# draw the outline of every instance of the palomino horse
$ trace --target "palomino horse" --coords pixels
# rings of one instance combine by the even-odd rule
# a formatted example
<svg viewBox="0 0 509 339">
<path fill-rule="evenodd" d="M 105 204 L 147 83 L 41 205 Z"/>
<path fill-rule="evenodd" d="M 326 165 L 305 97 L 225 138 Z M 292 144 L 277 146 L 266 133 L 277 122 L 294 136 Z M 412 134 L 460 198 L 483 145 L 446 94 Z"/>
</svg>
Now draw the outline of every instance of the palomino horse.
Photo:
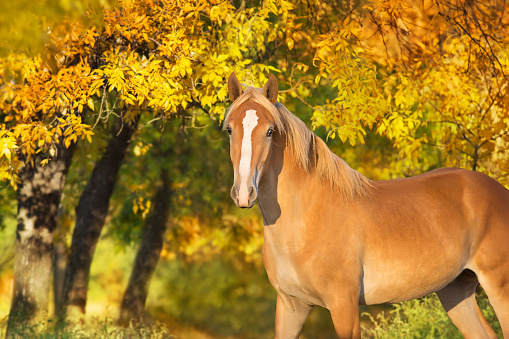
<svg viewBox="0 0 509 339">
<path fill-rule="evenodd" d="M 233 102 L 225 120 L 225 127 L 230 136 L 230 154 L 234 169 L 234 182 L 231 195 L 237 207 L 250 208 L 257 197 L 264 224 L 263 260 L 270 282 L 278 292 L 275 331 L 276 338 L 297 338 L 313 305 L 319 305 L 330 310 L 337 335 L 341 338 L 360 338 L 358 304 L 366 305 L 397 302 L 417 298 L 436 292 L 443 306 L 454 323 L 466 338 L 496 338 L 496 334 L 483 316 L 475 300 L 475 287 L 481 282 L 498 317 L 505 337 L 509 337 L 509 191 L 496 181 L 481 173 L 458 169 L 441 169 L 411 178 L 377 182 L 368 180 L 329 150 L 325 143 L 308 129 L 306 125 L 277 101 L 277 81 L 272 74 L 263 89 L 247 88 L 244 92 L 233 72 L 228 81 L 229 96 Z"/>
</svg>

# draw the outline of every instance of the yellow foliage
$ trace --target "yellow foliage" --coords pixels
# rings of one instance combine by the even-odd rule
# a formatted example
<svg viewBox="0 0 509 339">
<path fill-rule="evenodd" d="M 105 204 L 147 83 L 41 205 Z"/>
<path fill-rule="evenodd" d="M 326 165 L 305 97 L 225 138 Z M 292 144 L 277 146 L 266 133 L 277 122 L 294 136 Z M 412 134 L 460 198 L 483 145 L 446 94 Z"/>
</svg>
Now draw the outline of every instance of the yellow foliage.
<svg viewBox="0 0 509 339">
<path fill-rule="evenodd" d="M 418 161 L 416 157 L 422 149 L 422 144 L 432 145 L 441 149 L 443 156 L 442 161 L 444 166 L 456 166 L 480 170 L 502 179 L 509 170 L 506 158 L 500 155 L 506 153 L 509 115 L 507 103 L 503 99 L 507 94 L 505 75 L 501 73 L 496 77 L 482 64 L 471 61 L 480 52 L 472 47 L 465 35 L 448 40 L 443 47 L 445 53 L 433 58 L 433 67 L 423 67 L 421 63 L 416 63 L 410 71 L 399 70 L 386 78 L 385 90 L 391 103 L 391 112 L 385 123 L 379 126 L 378 131 L 394 140 L 395 145 L 400 151 L 401 157 L 413 158 Z M 497 51 L 499 60 L 505 60 L 509 49 L 504 45 Z"/>
<path fill-rule="evenodd" d="M 364 142 L 366 127 L 390 138 L 398 150 L 401 162 L 400 171 L 432 164 L 435 156 L 422 155 L 434 147 L 441 153 L 440 164 L 483 169 L 501 179 L 509 172 L 509 162 L 506 153 L 509 117 L 506 74 L 509 66 L 509 40 L 504 21 L 492 22 L 498 7 L 476 1 L 477 7 L 471 7 L 480 25 L 466 25 L 468 32 L 455 30 L 454 22 L 447 22 L 447 3 L 438 1 L 428 6 L 417 6 L 410 0 L 373 0 L 362 8 L 351 8 L 344 16 L 338 15 L 334 2 L 323 0 L 304 1 L 268 0 L 235 8 L 230 1 L 120 0 L 115 7 L 104 6 L 98 23 L 69 18 L 50 25 L 46 49 L 34 56 L 15 51 L 0 58 L 0 108 L 2 112 L 2 128 L 0 162 L 1 178 L 10 180 L 19 166 L 19 154 L 31 162 L 35 154 L 50 152 L 42 158 L 51 160 L 59 142 L 69 147 L 72 143 L 85 138 L 92 143 L 92 127 L 83 122 L 92 120 L 91 126 L 122 108 L 127 122 L 133 122 L 142 114 L 155 114 L 162 119 L 183 113 L 194 114 L 199 110 L 220 120 L 224 117 L 228 95 L 225 80 L 234 70 L 243 84 L 259 86 L 267 80 L 268 72 L 284 72 L 280 77 L 290 88 L 281 92 L 281 97 L 307 98 L 312 88 L 333 88 L 333 96 L 313 107 L 312 127 L 324 126 L 330 138 L 338 138 L 353 145 Z M 276 56 L 272 65 L 265 65 L 269 46 L 275 46 Z M 301 57 L 312 58 L 314 69 L 300 61 Z M 485 29 L 498 29 L 497 34 L 483 35 Z M 391 33 L 390 39 L 377 35 L 378 31 Z M 289 59 L 280 49 L 299 56 Z M 314 84 L 307 73 L 314 74 Z M 92 9 L 87 15 L 96 18 Z M 143 154 L 141 146 L 134 151 Z"/>
<path fill-rule="evenodd" d="M 257 217 L 245 218 L 241 220 L 232 215 L 225 215 L 220 224 L 216 225 L 206 225 L 210 222 L 201 220 L 197 216 L 182 217 L 172 220 L 173 227 L 169 233 L 167 242 L 168 246 L 162 254 L 162 257 L 168 260 L 176 260 L 177 254 L 187 261 L 205 261 L 209 259 L 214 255 L 228 251 L 233 253 L 242 255 L 242 259 L 248 262 L 261 262 L 261 249 L 263 245 L 263 229 L 260 228 L 260 221 Z"/>
<path fill-rule="evenodd" d="M 16 141 L 11 132 L 8 132 L 4 130 L 0 130 L 0 157 L 4 156 L 6 158 L 9 160 L 11 159 L 13 151 L 17 148 Z"/>
<path fill-rule="evenodd" d="M 370 127 L 383 117 L 387 109 L 387 105 L 384 97 L 381 92 L 376 76 L 378 71 L 372 61 L 364 55 L 364 49 L 352 43 L 359 31 L 359 26 L 357 22 L 351 21 L 337 28 L 326 34 L 318 37 L 314 62 L 319 67 L 319 72 L 315 79 L 316 84 L 321 82 L 325 85 L 324 81 L 337 90 L 337 96 L 324 104 L 316 107 L 313 116 L 313 127 L 324 126 L 328 132 L 328 137 L 333 139 L 336 135 L 344 142 L 349 141 L 350 145 L 355 145 L 357 141 L 364 143 L 364 126 Z"/>
<path fill-rule="evenodd" d="M 139 196 L 133 200 L 133 211 L 135 215 L 139 212 L 140 212 L 143 219 L 147 216 L 150 211 L 152 204 L 151 200 L 147 199 L 142 198 L 144 197 Z"/>
<path fill-rule="evenodd" d="M 454 166 L 483 171 L 507 185 L 509 172 L 507 151 L 509 127 L 509 109 L 507 97 L 507 83 L 509 43 L 507 22 L 506 5 L 501 3 L 476 1 L 465 7 L 455 7 L 446 2 L 439 1 L 420 6 L 410 0 L 376 1 L 368 6 L 376 25 L 370 29 L 369 24 L 365 24 L 363 37 L 378 35 L 376 39 L 365 40 L 367 46 L 384 55 L 385 60 L 378 55 L 372 56 L 387 65 L 381 75 L 385 94 L 389 105 L 389 112 L 377 127 L 378 132 L 391 138 L 402 162 L 397 166 L 403 173 L 405 168 L 419 168 L 422 163 L 428 166 Z M 388 34 L 372 33 L 374 29 Z"/>
<path fill-rule="evenodd" d="M 35 154 L 52 150 L 56 144 L 62 143 L 67 147 L 81 139 L 92 141 L 92 127 L 82 122 L 87 115 L 98 121 L 124 107 L 126 121 L 132 122 L 143 112 L 149 111 L 169 117 L 182 111 L 201 109 L 222 119 L 226 107 L 222 103 L 227 97 L 226 79 L 233 70 L 243 79 L 253 79 L 252 84 L 259 85 L 267 76 L 257 72 L 272 69 L 255 63 L 245 56 L 265 51 L 265 46 L 276 38 L 277 25 L 268 16 L 287 12 L 293 6 L 285 1 L 279 9 L 274 1 L 265 1 L 263 7 L 238 10 L 226 1 L 162 1 L 144 0 L 138 1 L 122 0 L 114 7 L 104 6 L 99 25 L 90 25 L 90 20 L 65 19 L 51 24 L 45 50 L 32 56 L 14 50 L 0 60 L 0 107 L 5 125 L 1 130 L 14 138 L 17 148 L 7 145 L 0 155 L 0 165 L 14 174 L 19 158 L 14 154 L 24 154 L 27 162 L 32 161 Z M 95 10 L 90 10 L 87 15 L 96 19 Z"/>
</svg>

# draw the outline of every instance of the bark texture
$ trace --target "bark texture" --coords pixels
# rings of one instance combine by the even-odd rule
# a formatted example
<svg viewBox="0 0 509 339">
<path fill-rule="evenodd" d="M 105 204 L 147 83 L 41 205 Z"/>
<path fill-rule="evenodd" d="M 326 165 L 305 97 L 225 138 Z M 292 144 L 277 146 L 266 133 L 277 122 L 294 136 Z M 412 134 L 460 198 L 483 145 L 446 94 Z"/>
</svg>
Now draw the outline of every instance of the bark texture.
<svg viewBox="0 0 509 339">
<path fill-rule="evenodd" d="M 14 269 L 14 281 L 12 301 L 9 317 L 7 332 L 7 337 L 16 337 L 16 331 L 17 325 L 26 326 L 43 319 L 47 314 L 51 282 L 53 239 L 53 235 L 57 222 L 58 210 L 64 184 L 75 147 L 74 143 L 66 149 L 62 141 L 57 148 L 56 156 L 44 167 L 40 166 L 41 156 L 36 156 L 32 164 L 26 163 L 19 173 L 20 181 L 17 192 L 18 210 L 16 237 Z"/>
<path fill-rule="evenodd" d="M 136 124 L 132 125 L 124 124 L 121 119 L 117 119 L 114 123 L 111 130 L 112 134 L 105 151 L 96 165 L 76 207 L 76 220 L 68 262 L 66 266 L 63 291 L 63 308 L 60 314 L 62 318 L 80 319 L 84 316 L 86 307 L 89 277 L 91 264 L 97 242 L 101 233 L 109 207 L 109 203 L 116 181 L 119 170 L 132 136 L 136 129 Z"/>
<path fill-rule="evenodd" d="M 66 247 L 63 240 L 56 240 L 54 244 L 53 255 L 53 291 L 55 310 L 55 314 L 60 314 L 63 308 L 62 299 L 63 286 L 65 274 L 65 268 L 67 260 Z"/>
<path fill-rule="evenodd" d="M 162 170 L 161 179 L 154 195 L 152 199 L 153 203 L 153 208 L 146 220 L 142 233 L 142 237 L 128 285 L 123 297 L 118 323 L 126 327 L 132 319 L 136 321 L 141 318 L 145 305 L 151 278 L 158 263 L 161 251 L 163 247 L 164 235 L 170 211 L 171 191 L 171 186 L 166 171 Z"/>
</svg>

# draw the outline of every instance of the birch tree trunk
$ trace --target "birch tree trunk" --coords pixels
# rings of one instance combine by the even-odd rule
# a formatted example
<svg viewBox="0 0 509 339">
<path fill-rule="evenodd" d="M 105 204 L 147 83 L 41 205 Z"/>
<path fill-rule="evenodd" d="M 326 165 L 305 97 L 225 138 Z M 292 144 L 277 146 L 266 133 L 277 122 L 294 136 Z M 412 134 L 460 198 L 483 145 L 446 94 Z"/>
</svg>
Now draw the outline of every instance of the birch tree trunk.
<svg viewBox="0 0 509 339">
<path fill-rule="evenodd" d="M 21 324 L 26 326 L 44 319 L 47 315 L 51 282 L 53 239 L 53 233 L 56 226 L 59 206 L 64 184 L 76 144 L 72 144 L 66 149 L 62 141 L 57 148 L 56 156 L 43 167 L 40 163 L 42 159 L 40 155 L 35 157 L 33 164 L 25 162 L 24 167 L 19 171 L 20 181 L 17 191 L 18 211 L 15 251 L 13 294 L 7 329 L 7 338 L 16 337 L 16 327 Z"/>
<path fill-rule="evenodd" d="M 61 314 L 63 307 L 62 296 L 63 290 L 63 286 L 65 274 L 65 267 L 67 262 L 66 247 L 63 241 L 56 239 L 54 245 L 52 261 L 53 259 L 53 293 L 55 309 L 55 314 Z"/>
</svg>

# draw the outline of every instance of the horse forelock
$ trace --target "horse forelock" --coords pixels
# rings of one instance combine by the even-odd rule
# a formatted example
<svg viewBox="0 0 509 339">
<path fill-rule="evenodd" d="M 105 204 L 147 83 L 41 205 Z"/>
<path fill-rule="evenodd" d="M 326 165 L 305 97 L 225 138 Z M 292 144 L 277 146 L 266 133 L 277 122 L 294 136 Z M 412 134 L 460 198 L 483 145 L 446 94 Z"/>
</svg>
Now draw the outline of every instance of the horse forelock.
<svg viewBox="0 0 509 339">
<path fill-rule="evenodd" d="M 228 124 L 231 117 L 236 110 L 243 104 L 249 100 L 255 102 L 264 108 L 268 112 L 269 116 L 273 119 L 276 129 L 283 133 L 285 129 L 285 127 L 280 115 L 277 110 L 275 106 L 262 94 L 261 89 L 252 87 L 247 87 L 243 94 L 238 98 L 235 101 L 229 108 L 224 120 L 223 127 L 225 128 Z"/>
<path fill-rule="evenodd" d="M 230 107 L 226 115 L 224 123 L 224 128 L 226 128 L 233 113 L 244 103 L 249 100 L 255 102 L 264 108 L 273 120 L 276 129 L 280 134 L 285 134 L 287 146 L 292 154 L 294 161 L 309 173 L 314 173 L 324 180 L 329 182 L 333 187 L 338 189 L 344 199 L 348 201 L 357 196 L 369 196 L 373 188 L 371 181 L 358 172 L 351 168 L 346 162 L 331 151 L 324 142 L 311 131 L 302 120 L 293 114 L 282 104 L 278 102 L 272 104 L 262 93 L 260 88 L 248 87 L 244 92 Z"/>
</svg>

